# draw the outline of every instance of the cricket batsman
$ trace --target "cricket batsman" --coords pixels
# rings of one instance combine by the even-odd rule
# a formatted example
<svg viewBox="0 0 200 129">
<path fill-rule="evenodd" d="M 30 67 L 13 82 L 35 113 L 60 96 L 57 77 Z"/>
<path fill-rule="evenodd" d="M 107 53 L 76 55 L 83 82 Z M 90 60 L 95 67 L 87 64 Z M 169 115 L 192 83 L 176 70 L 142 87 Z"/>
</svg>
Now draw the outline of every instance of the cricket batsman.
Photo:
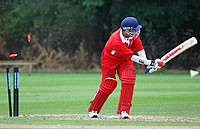
<svg viewBox="0 0 200 129">
<path fill-rule="evenodd" d="M 154 72 L 161 68 L 164 64 L 160 59 L 152 60 L 148 60 L 144 49 L 141 41 L 139 37 L 140 31 L 143 26 L 139 25 L 137 19 L 133 17 L 126 17 L 121 23 L 121 27 L 111 35 L 104 48 L 101 57 L 102 80 L 99 89 L 98 89 L 94 98 L 90 103 L 92 103 L 88 109 L 90 118 L 97 118 L 100 111 L 105 102 L 111 93 L 113 92 L 117 85 L 116 76 L 116 72 L 121 82 L 121 92 L 118 107 L 117 113 L 120 114 L 120 118 L 125 119 L 130 119 L 129 112 L 130 114 L 130 107 L 132 106 L 131 101 L 132 101 L 133 93 L 136 77 L 136 72 L 133 66 L 133 62 L 145 65 L 149 68 L 151 68 L 149 72 L 150 73 Z M 137 52 L 137 55 L 133 54 Z"/>
</svg>

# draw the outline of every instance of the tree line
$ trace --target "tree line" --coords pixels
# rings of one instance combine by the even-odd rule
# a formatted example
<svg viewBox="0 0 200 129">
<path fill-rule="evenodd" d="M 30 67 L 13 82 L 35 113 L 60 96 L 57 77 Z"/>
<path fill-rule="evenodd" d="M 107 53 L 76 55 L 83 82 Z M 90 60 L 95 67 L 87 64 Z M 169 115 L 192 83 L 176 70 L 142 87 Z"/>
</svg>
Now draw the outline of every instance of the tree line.
<svg viewBox="0 0 200 129">
<path fill-rule="evenodd" d="M 182 42 L 191 37 L 195 36 L 199 42 L 200 32 L 199 30 L 200 26 L 200 2 L 197 0 L 181 0 L 183 1 L 173 0 L 0 0 L 0 59 L 8 59 L 8 54 L 15 52 L 19 53 L 17 59 L 27 59 L 29 58 L 42 60 L 48 64 L 50 59 L 56 57 L 53 62 L 60 61 L 60 64 L 53 67 L 64 65 L 68 60 L 71 67 L 66 67 L 72 69 L 79 69 L 78 65 L 83 69 L 89 69 L 99 65 L 101 52 L 106 42 L 111 34 L 120 27 L 120 24 L 123 19 L 128 16 L 132 16 L 137 18 L 139 23 L 143 26 L 140 36 L 147 54 L 148 58 L 153 59 L 162 57 L 167 52 Z M 197 45 L 180 55 L 166 66 L 168 68 L 188 69 L 193 68 L 199 68 L 200 64 L 200 47 Z M 26 38 L 29 32 L 34 38 L 29 45 Z M 67 55 L 66 59 L 61 59 L 63 55 Z M 92 66 L 88 68 L 89 64 L 97 64 Z M 81 58 L 83 62 L 75 60 Z M 55 56 L 61 52 L 60 57 Z M 54 52 L 51 56 L 52 50 Z M 27 52 L 31 52 L 28 55 Z"/>
</svg>

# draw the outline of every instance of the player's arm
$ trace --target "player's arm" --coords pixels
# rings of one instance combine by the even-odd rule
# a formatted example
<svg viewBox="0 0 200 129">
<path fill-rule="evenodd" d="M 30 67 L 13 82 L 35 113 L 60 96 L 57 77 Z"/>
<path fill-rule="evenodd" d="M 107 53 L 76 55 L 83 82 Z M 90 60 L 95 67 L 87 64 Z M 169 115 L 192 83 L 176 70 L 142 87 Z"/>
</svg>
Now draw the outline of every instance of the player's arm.
<svg viewBox="0 0 200 129">
<path fill-rule="evenodd" d="M 116 52 L 112 55 L 118 57 L 123 58 L 128 61 L 128 60 L 132 59 L 131 60 L 137 63 L 150 66 L 154 66 L 155 61 L 153 60 L 148 60 L 146 57 L 146 55 L 144 49 L 142 49 L 136 53 L 141 56 L 139 56 L 135 55 L 133 51 L 122 45 L 116 45 L 115 44 L 114 49 Z"/>
<path fill-rule="evenodd" d="M 160 63 L 160 60 L 156 59 L 158 60 L 148 60 L 146 57 L 145 51 L 141 51 L 142 49 L 139 51 L 138 50 L 140 56 L 134 55 L 134 52 L 130 49 L 129 49 L 126 47 L 122 45 L 115 45 L 114 47 L 115 53 L 112 55 L 114 56 L 123 58 L 128 61 L 129 60 L 131 59 L 133 61 L 140 64 L 147 65 L 154 68 L 154 71 L 151 72 L 153 72 L 160 68 L 158 64 L 159 61 Z"/>
<path fill-rule="evenodd" d="M 164 64 L 160 59 L 153 60 L 149 60 L 144 57 L 136 56 L 138 55 L 133 55 L 131 59 L 131 60 L 140 64 L 147 65 L 149 65 L 147 66 L 152 68 L 149 69 L 149 73 L 155 72 L 156 71 L 161 68 Z"/>
<path fill-rule="evenodd" d="M 146 54 L 144 49 L 137 52 L 137 53 L 139 56 L 144 58 L 147 59 Z"/>
<path fill-rule="evenodd" d="M 147 59 L 145 51 L 142 45 L 142 43 L 139 37 L 136 37 L 138 38 L 134 41 L 133 48 L 132 46 L 133 51 L 138 52 L 136 53 L 140 56 L 133 55 L 131 59 L 132 60 L 135 62 L 140 63 L 138 64 L 148 65 L 148 68 L 152 68 L 151 69 L 150 73 L 151 72 L 157 71 L 160 67 L 161 69 L 161 64 L 163 65 L 164 63 L 159 59 L 153 60 L 149 60 Z"/>
<path fill-rule="evenodd" d="M 139 37 L 137 37 L 133 44 L 132 49 L 134 52 L 137 52 L 138 56 L 137 55 L 133 55 L 131 59 L 133 61 L 140 64 L 147 65 L 153 65 L 153 61 L 151 60 L 149 60 L 147 59 L 145 51 L 142 45 L 142 43 Z"/>
<path fill-rule="evenodd" d="M 143 57 L 135 55 L 132 55 L 131 60 L 135 62 L 140 64 L 153 66 L 154 61 L 152 60 L 148 60 L 145 56 Z"/>
<path fill-rule="evenodd" d="M 147 59 L 146 54 L 144 49 L 141 50 L 137 52 L 138 56 L 137 55 L 133 55 L 131 59 L 133 61 L 140 64 L 147 65 L 153 65 L 154 61 L 150 60 Z"/>
<path fill-rule="evenodd" d="M 149 72 L 151 73 L 156 71 L 161 68 L 164 64 L 160 59 L 152 60 L 148 60 L 146 56 L 145 50 L 144 49 L 139 51 L 136 53 L 140 56 L 133 55 L 131 59 L 132 60 L 135 62 L 140 63 L 138 64 L 148 65 L 148 68 L 152 68 L 151 69 Z"/>
</svg>

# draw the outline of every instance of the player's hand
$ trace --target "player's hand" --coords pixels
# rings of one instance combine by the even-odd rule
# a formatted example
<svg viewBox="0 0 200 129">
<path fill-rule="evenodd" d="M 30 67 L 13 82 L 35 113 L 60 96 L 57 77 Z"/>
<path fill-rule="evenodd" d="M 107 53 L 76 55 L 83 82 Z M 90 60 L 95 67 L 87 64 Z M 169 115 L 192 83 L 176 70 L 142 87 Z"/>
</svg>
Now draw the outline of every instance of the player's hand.
<svg viewBox="0 0 200 129">
<path fill-rule="evenodd" d="M 146 67 L 149 68 L 150 68 L 149 73 L 152 73 L 158 70 L 163 66 L 165 65 L 164 62 L 163 62 L 159 59 L 155 59 L 157 60 L 153 60 L 151 64 L 148 66 Z"/>
</svg>

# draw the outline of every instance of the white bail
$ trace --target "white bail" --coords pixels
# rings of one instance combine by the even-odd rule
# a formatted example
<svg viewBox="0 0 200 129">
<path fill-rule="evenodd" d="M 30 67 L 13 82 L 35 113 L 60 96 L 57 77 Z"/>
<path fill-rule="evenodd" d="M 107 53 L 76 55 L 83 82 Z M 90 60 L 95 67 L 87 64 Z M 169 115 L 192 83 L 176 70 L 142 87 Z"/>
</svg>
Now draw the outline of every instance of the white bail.
<svg viewBox="0 0 200 129">
<path fill-rule="evenodd" d="M 198 71 L 190 70 L 190 72 L 191 78 L 192 78 L 200 73 Z"/>
</svg>

